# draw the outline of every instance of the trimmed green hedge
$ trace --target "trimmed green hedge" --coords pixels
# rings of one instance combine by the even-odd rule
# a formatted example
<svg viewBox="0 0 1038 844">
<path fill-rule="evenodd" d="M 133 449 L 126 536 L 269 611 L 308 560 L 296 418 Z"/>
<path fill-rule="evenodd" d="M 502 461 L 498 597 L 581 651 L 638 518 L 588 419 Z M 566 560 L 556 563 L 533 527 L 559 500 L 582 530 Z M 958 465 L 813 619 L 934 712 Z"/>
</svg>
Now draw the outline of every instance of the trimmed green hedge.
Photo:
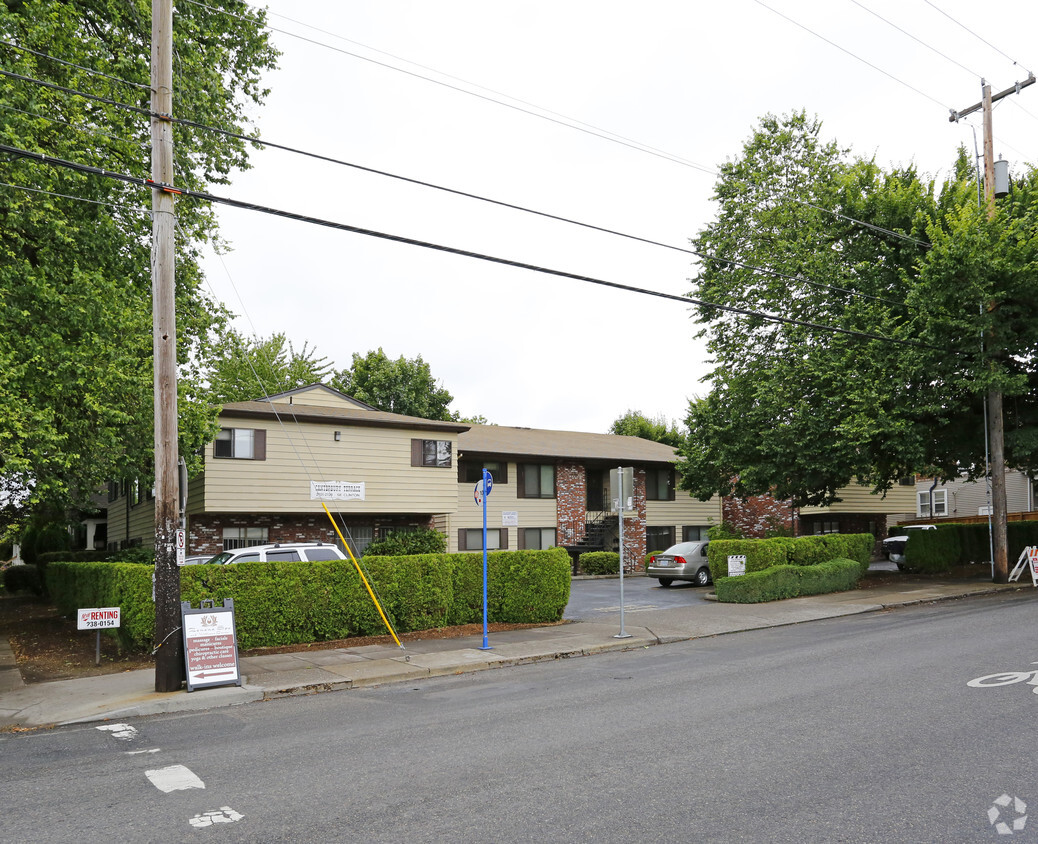
<svg viewBox="0 0 1038 844">
<path fill-rule="evenodd" d="M 854 589 L 862 576 L 861 564 L 856 560 L 840 558 L 825 562 L 804 566 L 784 564 L 734 577 L 721 577 L 714 582 L 718 600 L 722 602 L 747 603 L 763 602 L 801 596 L 823 594 Z"/>
<path fill-rule="evenodd" d="M 731 555 L 746 555 L 746 573 L 765 570 L 780 565 L 812 566 L 838 558 L 852 559 L 858 562 L 862 575 L 867 572 L 875 540 L 871 534 L 829 534 L 821 536 L 808 536 L 795 538 L 779 537 L 763 539 L 715 540 L 708 545 L 708 558 L 713 580 L 727 576 L 727 558 Z"/>
<path fill-rule="evenodd" d="M 280 561 L 219 566 L 198 565 L 181 568 L 181 598 L 196 606 L 204 599 L 233 598 L 239 648 L 244 649 L 383 634 L 387 631 L 351 561 L 294 562 Z M 397 633 L 482 621 L 482 553 L 416 555 L 404 557 L 365 557 L 363 563 L 367 578 Z M 54 602 L 64 615 L 83 607 L 121 606 L 122 626 L 115 632 L 124 646 L 149 647 L 154 636 L 154 607 L 151 597 L 152 567 L 121 563 L 53 562 L 47 568 L 47 583 Z M 569 599 L 571 562 L 566 550 L 558 548 L 545 551 L 505 551 L 488 553 L 488 620 L 494 623 L 548 623 L 560 620 Z"/>
<path fill-rule="evenodd" d="M 619 575 L 620 560 L 619 552 L 599 551 L 581 553 L 578 558 L 579 571 L 587 575 Z"/>
</svg>

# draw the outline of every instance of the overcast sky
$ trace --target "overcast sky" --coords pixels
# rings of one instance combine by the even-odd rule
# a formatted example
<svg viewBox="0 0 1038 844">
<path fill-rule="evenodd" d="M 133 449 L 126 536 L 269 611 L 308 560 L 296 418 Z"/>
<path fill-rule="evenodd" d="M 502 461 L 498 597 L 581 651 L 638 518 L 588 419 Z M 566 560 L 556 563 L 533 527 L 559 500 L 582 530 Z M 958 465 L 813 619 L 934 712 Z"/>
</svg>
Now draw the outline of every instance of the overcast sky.
<svg viewBox="0 0 1038 844">
<path fill-rule="evenodd" d="M 823 135 L 884 166 L 913 162 L 933 176 L 947 173 L 959 146 L 980 138 L 980 113 L 955 124 L 947 116 L 981 100 L 981 76 L 1000 92 L 1038 67 L 1038 5 L 1032 0 L 980 4 L 966 0 L 722 0 L 643 0 L 637 4 L 595 0 L 528 0 L 524 3 L 277 0 L 268 5 L 281 67 L 265 79 L 271 93 L 257 123 L 268 141 L 680 247 L 714 218 L 711 198 L 718 164 L 737 155 L 762 115 L 803 109 L 823 122 Z M 602 287 L 218 205 L 221 228 L 233 251 L 205 262 L 212 293 L 240 316 L 236 326 L 246 334 L 284 332 L 298 348 L 306 341 L 342 369 L 357 354 L 381 347 L 392 358 L 421 356 L 455 399 L 452 409 L 504 425 L 601 432 L 629 408 L 683 422 L 689 398 L 708 392 L 706 351 L 685 303 Z M 691 291 L 692 256 L 269 148 L 252 154 L 254 167 L 214 193 L 364 228 L 674 295 Z M 1003 100 L 994 110 L 995 150 L 1014 164 L 1034 160 L 1038 123 L 1037 84 Z"/>
</svg>

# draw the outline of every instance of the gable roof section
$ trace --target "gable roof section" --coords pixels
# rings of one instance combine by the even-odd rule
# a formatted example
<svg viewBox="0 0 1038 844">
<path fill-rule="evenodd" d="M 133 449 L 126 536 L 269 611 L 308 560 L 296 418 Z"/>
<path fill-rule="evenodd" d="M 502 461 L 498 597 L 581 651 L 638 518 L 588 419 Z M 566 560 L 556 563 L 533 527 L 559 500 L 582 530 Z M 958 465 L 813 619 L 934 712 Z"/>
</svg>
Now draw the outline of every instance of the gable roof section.
<svg viewBox="0 0 1038 844">
<path fill-rule="evenodd" d="M 469 429 L 469 425 L 462 423 L 437 421 L 368 409 L 366 405 L 353 406 L 345 402 L 340 406 L 327 406 L 279 403 L 271 401 L 249 401 L 224 404 L 221 410 L 220 418 L 262 419 L 288 421 L 301 421 L 348 426 L 362 426 L 392 428 L 459 434 Z"/>
<path fill-rule="evenodd" d="M 536 458 L 566 458 L 623 462 L 654 463 L 674 463 L 677 458 L 675 449 L 671 446 L 637 437 L 499 426 L 472 425 L 469 430 L 459 435 L 458 446 L 462 456 L 473 454 Z"/>
<path fill-rule="evenodd" d="M 374 411 L 378 409 L 321 383 L 314 383 L 306 386 L 256 399 L 256 401 L 283 402 L 286 398 L 288 404 L 299 403 L 305 405 L 334 406 L 341 404 L 345 404 L 363 409 Z"/>
</svg>

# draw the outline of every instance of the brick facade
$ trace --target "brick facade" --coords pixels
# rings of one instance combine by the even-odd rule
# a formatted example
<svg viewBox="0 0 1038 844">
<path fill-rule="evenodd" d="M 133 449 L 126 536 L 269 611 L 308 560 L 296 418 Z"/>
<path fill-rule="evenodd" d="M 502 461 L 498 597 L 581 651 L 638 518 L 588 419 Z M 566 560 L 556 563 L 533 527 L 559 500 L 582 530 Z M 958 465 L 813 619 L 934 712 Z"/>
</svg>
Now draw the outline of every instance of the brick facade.
<svg viewBox="0 0 1038 844">
<path fill-rule="evenodd" d="M 556 468 L 557 544 L 565 546 L 578 545 L 585 535 L 586 523 L 587 480 L 584 466 L 576 463 L 559 463 Z"/>
<path fill-rule="evenodd" d="M 779 529 L 790 530 L 794 523 L 790 501 L 778 501 L 769 495 L 751 496 L 744 500 L 731 497 L 723 498 L 723 519 L 741 532 L 746 538 L 763 538 L 769 530 Z"/>
<path fill-rule="evenodd" d="M 322 513 L 313 515 L 205 514 L 190 517 L 189 524 L 187 555 L 217 554 L 223 551 L 223 528 L 228 527 L 267 527 L 269 543 L 320 542 L 335 543 L 338 538 L 326 514 Z M 346 525 L 373 526 L 378 530 L 387 531 L 397 527 L 418 525 L 422 527 L 434 528 L 434 518 L 422 516 L 414 518 L 388 518 L 346 519 Z"/>
<path fill-rule="evenodd" d="M 624 510 L 624 561 L 628 570 L 642 570 L 647 548 L 646 526 L 647 522 L 646 511 L 646 474 L 644 469 L 637 467 L 634 471 L 633 511 Z"/>
</svg>

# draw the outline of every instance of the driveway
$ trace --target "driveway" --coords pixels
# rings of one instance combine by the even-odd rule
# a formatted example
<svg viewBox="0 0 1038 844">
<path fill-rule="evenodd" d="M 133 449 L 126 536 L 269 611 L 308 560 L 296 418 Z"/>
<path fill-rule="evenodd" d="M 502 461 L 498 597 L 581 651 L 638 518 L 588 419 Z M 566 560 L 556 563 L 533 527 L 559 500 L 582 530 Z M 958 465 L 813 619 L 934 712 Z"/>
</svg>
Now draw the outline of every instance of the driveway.
<svg viewBox="0 0 1038 844">
<path fill-rule="evenodd" d="M 705 602 L 707 593 L 712 592 L 712 586 L 698 587 L 684 583 L 677 583 L 667 588 L 661 587 L 656 579 L 643 576 L 625 576 L 624 581 L 624 616 L 650 611 L 694 606 Z M 565 620 L 580 621 L 601 621 L 603 616 L 617 614 L 620 609 L 620 578 L 601 578 L 590 580 L 574 580 L 571 585 L 570 599 L 563 616 Z"/>
</svg>

